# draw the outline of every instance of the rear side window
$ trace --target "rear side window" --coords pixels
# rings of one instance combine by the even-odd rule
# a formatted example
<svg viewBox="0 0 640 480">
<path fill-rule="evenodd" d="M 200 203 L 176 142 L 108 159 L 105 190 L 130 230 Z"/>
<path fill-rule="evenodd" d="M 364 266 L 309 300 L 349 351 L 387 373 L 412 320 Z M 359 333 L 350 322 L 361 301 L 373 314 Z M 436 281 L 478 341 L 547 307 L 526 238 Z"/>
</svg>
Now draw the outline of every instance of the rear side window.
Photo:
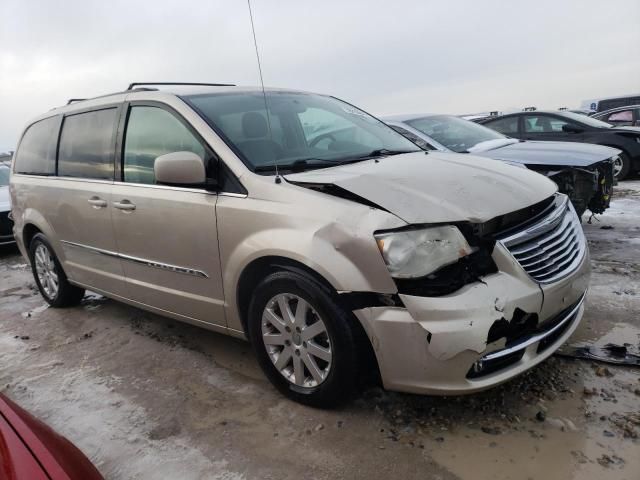
<svg viewBox="0 0 640 480">
<path fill-rule="evenodd" d="M 26 131 L 15 156 L 15 173 L 45 175 L 55 175 L 55 156 L 59 121 L 59 117 L 52 117 L 32 124 Z"/>
<path fill-rule="evenodd" d="M 124 181 L 130 183 L 155 184 L 154 167 L 155 159 L 159 156 L 170 153 L 188 151 L 197 154 L 204 162 L 205 156 L 205 147 L 189 130 L 186 126 L 171 113 L 161 108 L 149 106 L 133 106 L 130 111 L 127 126 L 124 149 Z"/>
<path fill-rule="evenodd" d="M 485 123 L 485 126 L 487 126 L 494 130 L 507 135 L 512 134 L 518 133 L 518 117 L 506 117 L 508 118 L 499 119 Z"/>
<path fill-rule="evenodd" d="M 58 175 L 63 176 L 96 179 L 113 179 L 114 167 L 114 138 L 117 108 L 112 108 L 71 115 L 65 117 L 62 128 L 58 158 Z"/>
<path fill-rule="evenodd" d="M 625 111 L 615 112 L 608 115 L 608 118 L 603 118 L 603 120 L 612 123 L 623 124 L 628 125 L 632 125 L 633 121 L 633 110 L 626 110 Z"/>
</svg>

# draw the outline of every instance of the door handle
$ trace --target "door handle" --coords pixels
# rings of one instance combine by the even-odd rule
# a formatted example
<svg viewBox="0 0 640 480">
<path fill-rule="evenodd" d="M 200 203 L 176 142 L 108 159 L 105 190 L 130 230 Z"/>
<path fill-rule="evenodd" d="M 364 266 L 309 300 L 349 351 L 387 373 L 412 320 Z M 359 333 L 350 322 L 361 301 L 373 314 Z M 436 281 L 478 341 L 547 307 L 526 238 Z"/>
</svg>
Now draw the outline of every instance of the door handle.
<svg viewBox="0 0 640 480">
<path fill-rule="evenodd" d="M 92 196 L 92 197 L 88 199 L 88 203 L 93 207 L 97 209 L 106 207 L 108 203 L 104 200 L 96 196 Z"/>
<path fill-rule="evenodd" d="M 114 202 L 113 205 L 115 208 L 126 211 L 132 211 L 136 209 L 136 205 L 132 203 L 128 200 L 125 199 L 120 202 Z"/>
</svg>

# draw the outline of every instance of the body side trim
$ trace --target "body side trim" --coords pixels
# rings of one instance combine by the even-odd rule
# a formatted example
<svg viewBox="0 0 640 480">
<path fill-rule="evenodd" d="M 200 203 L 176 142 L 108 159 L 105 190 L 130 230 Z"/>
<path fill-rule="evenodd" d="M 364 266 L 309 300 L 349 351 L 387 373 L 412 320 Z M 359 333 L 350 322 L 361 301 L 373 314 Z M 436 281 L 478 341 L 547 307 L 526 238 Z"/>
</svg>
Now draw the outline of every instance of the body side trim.
<svg viewBox="0 0 640 480">
<path fill-rule="evenodd" d="M 60 240 L 61 243 L 93 251 L 101 254 L 126 260 L 145 265 L 149 267 L 161 269 L 203 278 L 209 278 L 208 274 L 200 270 L 158 262 L 148 259 L 122 254 L 115 252 L 68 241 L 64 240 Z"/>
</svg>

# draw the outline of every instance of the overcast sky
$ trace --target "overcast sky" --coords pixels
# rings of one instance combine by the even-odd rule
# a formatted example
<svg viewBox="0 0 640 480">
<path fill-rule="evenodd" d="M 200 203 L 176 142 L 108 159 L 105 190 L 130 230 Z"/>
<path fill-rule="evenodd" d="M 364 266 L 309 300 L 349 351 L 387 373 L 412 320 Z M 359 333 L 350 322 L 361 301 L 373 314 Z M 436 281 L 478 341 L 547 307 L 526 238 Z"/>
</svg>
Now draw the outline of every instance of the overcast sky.
<svg viewBox="0 0 640 480">
<path fill-rule="evenodd" d="M 252 4 L 266 85 L 301 89 L 333 94 L 376 114 L 420 112 L 465 113 L 535 105 L 548 108 L 577 107 L 585 99 L 640 92 L 640 0 L 553 0 L 517 1 L 467 0 L 361 1 L 253 0 Z M 184 81 L 227 82 L 253 86 L 259 82 L 246 1 L 240 0 L 174 1 L 0 0 L 0 151 L 14 147 L 27 119 L 66 102 L 68 98 L 93 96 L 124 89 L 132 81 Z"/>
</svg>

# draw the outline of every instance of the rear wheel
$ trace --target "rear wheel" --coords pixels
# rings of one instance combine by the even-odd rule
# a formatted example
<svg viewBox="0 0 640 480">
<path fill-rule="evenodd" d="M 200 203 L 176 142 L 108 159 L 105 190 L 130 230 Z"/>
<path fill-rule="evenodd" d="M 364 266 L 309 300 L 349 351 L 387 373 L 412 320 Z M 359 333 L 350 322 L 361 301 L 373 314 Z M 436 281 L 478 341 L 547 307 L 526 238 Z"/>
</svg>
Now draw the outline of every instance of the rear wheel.
<svg viewBox="0 0 640 480">
<path fill-rule="evenodd" d="M 618 157 L 614 160 L 613 167 L 613 172 L 614 176 L 617 180 L 621 180 L 625 179 L 628 175 L 630 171 L 631 167 L 631 163 L 630 159 L 628 155 L 624 153 L 620 153 Z"/>
<path fill-rule="evenodd" d="M 264 279 L 256 289 L 249 308 L 249 336 L 261 367 L 274 386 L 288 397 L 301 403 L 325 408 L 334 406 L 349 398 L 353 391 L 357 375 L 358 355 L 349 314 L 338 305 L 334 294 L 327 288 L 306 275 L 290 272 L 276 272 Z"/>
<path fill-rule="evenodd" d="M 75 286 L 70 284 L 49 242 L 43 234 L 39 233 L 32 238 L 29 249 L 32 271 L 37 285 L 41 294 L 48 303 L 54 307 L 64 307 L 78 304 L 84 296 L 84 289 Z"/>
</svg>

